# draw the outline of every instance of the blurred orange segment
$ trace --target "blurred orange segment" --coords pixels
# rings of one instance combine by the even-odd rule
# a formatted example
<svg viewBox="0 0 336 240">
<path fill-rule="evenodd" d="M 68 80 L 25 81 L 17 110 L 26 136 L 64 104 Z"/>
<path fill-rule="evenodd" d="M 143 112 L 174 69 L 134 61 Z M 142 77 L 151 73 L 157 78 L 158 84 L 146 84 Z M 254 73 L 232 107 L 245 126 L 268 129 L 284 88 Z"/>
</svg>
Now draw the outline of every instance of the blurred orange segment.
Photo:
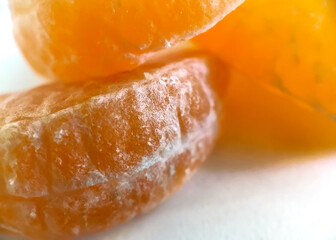
<svg viewBox="0 0 336 240">
<path fill-rule="evenodd" d="M 133 69 L 144 61 L 150 53 L 170 46 L 193 37 L 207 30 L 238 6 L 244 0 L 197 0 L 193 1 L 187 0 L 123 0 L 119 1 L 103 0 L 67 0 L 63 1 L 45 0 L 31 0 L 27 1 L 17 0 L 9 0 L 13 18 L 15 37 L 25 57 L 35 70 L 45 76 L 52 79 L 59 79 L 63 81 L 79 81 L 106 76 L 123 71 Z"/>
<path fill-rule="evenodd" d="M 204 55 L 188 53 L 188 56 L 178 55 L 156 64 L 152 63 L 134 71 L 98 81 L 91 81 L 81 85 L 64 85 L 60 83 L 46 85 L 26 92 L 8 95 L 0 98 L 0 228 L 24 236 L 36 239 L 66 239 L 99 231 L 126 221 L 141 213 L 154 207 L 170 194 L 179 188 L 190 175 L 206 158 L 210 152 L 218 131 L 218 105 L 209 83 L 218 77 L 216 61 Z"/>
<path fill-rule="evenodd" d="M 225 124 L 226 133 L 222 139 L 223 143 L 246 148 L 254 148 L 273 151 L 278 150 L 283 152 L 290 151 L 297 151 L 306 153 L 314 151 L 334 150 L 336 143 L 336 123 L 326 116 L 319 112 L 315 111 L 298 101 L 293 101 L 293 99 L 279 90 L 263 85 L 257 84 L 241 74 L 236 73 L 230 75 L 230 82 L 225 99 L 225 107 L 226 111 Z"/>
<path fill-rule="evenodd" d="M 332 0 L 248 0 L 208 32 L 196 38 L 195 41 L 214 53 L 249 77 L 264 84 L 273 86 L 332 116 L 336 114 L 336 16 L 336 2 Z"/>
</svg>

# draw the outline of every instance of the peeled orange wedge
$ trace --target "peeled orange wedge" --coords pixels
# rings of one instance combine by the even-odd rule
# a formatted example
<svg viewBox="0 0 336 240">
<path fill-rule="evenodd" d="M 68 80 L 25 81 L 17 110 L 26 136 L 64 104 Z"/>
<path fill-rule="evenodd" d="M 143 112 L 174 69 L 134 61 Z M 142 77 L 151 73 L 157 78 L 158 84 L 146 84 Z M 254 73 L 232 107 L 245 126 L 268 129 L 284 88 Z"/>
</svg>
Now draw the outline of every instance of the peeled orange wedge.
<svg viewBox="0 0 336 240">
<path fill-rule="evenodd" d="M 219 106 L 211 86 L 211 81 L 222 76 L 215 74 L 221 66 L 208 56 L 196 54 L 178 55 L 158 63 L 152 63 L 131 72 L 103 79 L 89 81 L 84 84 L 71 84 L 53 83 L 24 92 L 0 96 L 0 229 L 34 239 L 67 239 L 100 231 L 128 220 L 154 207 L 182 185 L 206 158 L 210 153 L 218 132 Z"/>
<path fill-rule="evenodd" d="M 56 79 L 68 82 L 88 80 L 97 77 L 109 76 L 115 73 L 136 68 L 141 63 L 152 53 L 158 50 L 175 45 L 180 42 L 191 38 L 207 30 L 238 6 L 244 0 L 198 0 L 194 1 L 184 0 L 170 0 L 166 1 L 156 0 L 73 0 L 60 1 L 48 0 L 31 0 L 27 1 L 17 0 L 9 0 L 14 26 L 15 38 L 28 62 L 36 71 L 50 79 Z"/>
<path fill-rule="evenodd" d="M 336 9 L 335 2 L 330 0 L 248 0 L 213 28 L 195 39 L 197 43 L 219 56 L 225 61 L 253 80 L 274 87 L 307 104 L 333 117 L 336 116 L 336 19 Z"/>
</svg>

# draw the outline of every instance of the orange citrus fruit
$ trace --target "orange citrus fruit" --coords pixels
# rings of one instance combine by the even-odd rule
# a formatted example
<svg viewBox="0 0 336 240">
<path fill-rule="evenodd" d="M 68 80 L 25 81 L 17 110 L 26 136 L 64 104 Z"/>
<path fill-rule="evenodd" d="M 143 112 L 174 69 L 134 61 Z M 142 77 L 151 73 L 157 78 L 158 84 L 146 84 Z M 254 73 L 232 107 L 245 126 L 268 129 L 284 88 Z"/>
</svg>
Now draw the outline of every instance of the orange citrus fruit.
<svg viewBox="0 0 336 240">
<path fill-rule="evenodd" d="M 299 101 L 293 101 L 293 98 L 274 88 L 260 84 L 257 84 L 242 74 L 237 73 L 235 74 L 230 74 L 230 79 L 225 97 L 225 134 L 221 141 L 231 147 L 238 147 L 259 149 L 265 152 L 266 150 L 286 152 L 301 152 L 305 154 L 315 151 L 326 151 L 334 149 L 336 144 L 336 123 L 326 116 L 312 109 Z"/>
<path fill-rule="evenodd" d="M 44 1 L 36 0 L 23 1 L 19 0 L 9 0 L 14 26 L 14 32 L 15 38 L 24 55 L 32 67 L 41 74 L 52 79 L 59 79 L 63 81 L 78 81 L 111 75 L 118 72 L 133 69 L 145 60 L 147 56 L 151 53 L 191 38 L 207 30 L 240 4 L 244 0 L 198 0 L 194 1 L 184 0 L 170 0 L 166 1 L 156 0 L 123 0 L 119 1 L 113 0 L 74 0 L 58 1 L 48 0 Z"/>
<path fill-rule="evenodd" d="M 154 207 L 170 194 L 179 188 L 190 175 L 208 156 L 217 134 L 219 110 L 210 82 L 219 76 L 215 74 L 220 67 L 209 57 L 199 54 L 188 54 L 188 56 L 175 56 L 159 63 L 151 63 L 134 71 L 95 81 L 89 81 L 82 85 L 73 84 L 65 85 L 59 82 L 42 86 L 25 92 L 5 95 L 0 98 L 0 229 L 35 239 L 66 239 L 96 232 L 126 221 L 141 213 Z"/>
<path fill-rule="evenodd" d="M 336 115 L 336 16 L 336 1 L 328 0 L 248 0 L 208 32 L 194 39 L 201 45 L 220 56 L 222 60 L 226 61 L 251 78 L 269 86 L 273 86 L 330 115 Z"/>
</svg>

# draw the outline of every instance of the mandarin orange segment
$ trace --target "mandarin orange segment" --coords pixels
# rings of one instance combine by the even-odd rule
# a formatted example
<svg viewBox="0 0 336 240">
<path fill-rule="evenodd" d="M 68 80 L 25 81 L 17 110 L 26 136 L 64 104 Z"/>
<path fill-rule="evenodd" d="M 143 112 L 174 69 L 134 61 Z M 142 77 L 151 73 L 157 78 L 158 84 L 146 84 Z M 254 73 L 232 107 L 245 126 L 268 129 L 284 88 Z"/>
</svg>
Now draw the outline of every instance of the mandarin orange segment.
<svg viewBox="0 0 336 240">
<path fill-rule="evenodd" d="M 9 0 L 14 24 L 15 38 L 27 60 L 36 71 L 45 76 L 52 79 L 60 79 L 64 81 L 79 81 L 106 76 L 119 72 L 132 69 L 142 63 L 150 53 L 170 46 L 193 37 L 207 30 L 240 4 L 244 0 L 170 0 L 162 2 L 161 0 L 98 0 L 94 1 L 88 0 L 68 0 L 64 1 L 42 0 L 31 0 L 27 1 L 17 0 Z"/>
<path fill-rule="evenodd" d="M 334 121 L 325 115 L 312 109 L 299 101 L 293 101 L 293 98 L 275 88 L 255 83 L 245 76 L 236 72 L 230 74 L 230 79 L 225 98 L 225 134 L 221 141 L 231 147 L 258 148 L 265 152 L 268 150 L 277 150 L 283 152 L 295 151 L 296 152 L 301 151 L 305 154 L 316 151 L 327 150 L 334 149 L 336 144 L 336 125 Z"/>
<path fill-rule="evenodd" d="M 313 0 L 309 1 L 303 0 L 249 0 L 209 31 L 194 40 L 198 43 L 219 56 L 225 61 L 231 64 L 249 77 L 264 84 L 275 87 L 332 116 L 336 115 L 336 35 L 335 0 Z"/>
<path fill-rule="evenodd" d="M 160 63 L 146 65 L 132 72 L 117 75 L 98 81 L 93 80 L 81 85 L 56 83 L 45 85 L 26 92 L 11 94 L 1 97 L 0 106 L 0 229 L 31 238 L 38 239 L 66 239 L 96 232 L 126 221 L 141 213 L 154 207 L 171 193 L 177 190 L 209 154 L 218 131 L 219 107 L 209 82 L 216 78 L 221 78 L 216 69 L 223 67 L 204 54 L 190 54 L 176 56 Z"/>
</svg>

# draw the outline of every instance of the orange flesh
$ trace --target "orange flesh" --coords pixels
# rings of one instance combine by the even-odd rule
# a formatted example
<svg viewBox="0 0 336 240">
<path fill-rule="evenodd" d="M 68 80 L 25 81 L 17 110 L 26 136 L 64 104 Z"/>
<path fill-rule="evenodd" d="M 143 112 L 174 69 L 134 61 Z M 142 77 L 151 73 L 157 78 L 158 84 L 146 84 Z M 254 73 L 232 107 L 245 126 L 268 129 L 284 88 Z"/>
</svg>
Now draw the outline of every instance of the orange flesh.
<svg viewBox="0 0 336 240">
<path fill-rule="evenodd" d="M 287 95 L 273 88 L 257 84 L 241 74 L 235 73 L 229 76 L 230 81 L 225 98 L 225 134 L 221 141 L 232 146 L 257 149 L 286 152 L 291 151 L 307 153 L 312 151 L 333 150 L 336 144 L 336 125 L 334 121 L 322 114 L 293 99 Z"/>
<path fill-rule="evenodd" d="M 146 59 L 149 53 L 162 49 L 191 38 L 207 30 L 238 6 L 244 0 L 221 0 L 217 1 L 207 0 L 170 0 L 163 2 L 159 0 L 123 0 L 119 1 L 113 0 L 69 0 L 65 1 L 41 0 L 24 1 L 20 0 L 9 0 L 13 19 L 15 37 L 24 55 L 33 68 L 41 74 L 51 79 L 58 79 L 69 82 L 86 80 L 96 77 L 108 76 L 118 72 L 134 69 Z"/>
<path fill-rule="evenodd" d="M 208 32 L 196 38 L 195 41 L 214 53 L 246 75 L 250 78 L 269 86 L 273 86 L 334 117 L 336 113 L 336 33 L 335 2 L 331 0 L 324 1 L 320 0 L 248 0 Z"/>
<path fill-rule="evenodd" d="M 216 75 L 216 62 L 203 55 L 190 53 L 188 57 L 178 56 L 163 63 L 151 64 L 126 74 L 122 74 L 99 81 L 91 81 L 81 85 L 64 85 L 60 83 L 50 84 L 25 92 L 0 97 L 0 172 L 0 228 L 24 236 L 36 239 L 67 239 L 103 230 L 132 218 L 136 215 L 154 207 L 166 197 L 179 188 L 190 175 L 209 154 L 218 131 L 218 107 L 209 82 L 221 76 Z"/>
</svg>

